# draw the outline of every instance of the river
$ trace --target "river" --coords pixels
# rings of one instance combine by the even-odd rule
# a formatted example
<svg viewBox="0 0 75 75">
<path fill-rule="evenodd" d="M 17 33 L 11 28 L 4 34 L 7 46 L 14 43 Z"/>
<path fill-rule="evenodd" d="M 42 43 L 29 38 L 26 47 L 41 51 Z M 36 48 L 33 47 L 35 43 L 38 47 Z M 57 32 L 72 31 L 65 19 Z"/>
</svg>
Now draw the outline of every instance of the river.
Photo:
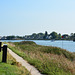
<svg viewBox="0 0 75 75">
<path fill-rule="evenodd" d="M 59 47 L 67 50 L 71 52 L 75 52 L 75 42 L 72 41 L 65 41 L 65 40 L 56 40 L 56 41 L 51 41 L 51 40 L 28 40 L 28 41 L 32 41 L 35 42 L 36 44 L 38 44 L 38 45 L 44 45 L 44 46 L 55 46 L 55 47 Z M 20 42 L 25 40 L 1 40 L 1 42 Z M 27 40 L 26 40 L 27 41 Z"/>
</svg>

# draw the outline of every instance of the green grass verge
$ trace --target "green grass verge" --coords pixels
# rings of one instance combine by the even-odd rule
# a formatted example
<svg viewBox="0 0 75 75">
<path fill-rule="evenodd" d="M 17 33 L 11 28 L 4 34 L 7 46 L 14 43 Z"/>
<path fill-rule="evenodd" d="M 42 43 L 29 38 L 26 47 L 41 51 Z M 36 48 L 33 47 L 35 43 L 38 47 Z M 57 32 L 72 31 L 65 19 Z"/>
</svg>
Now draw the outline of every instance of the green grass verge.
<svg viewBox="0 0 75 75">
<path fill-rule="evenodd" d="M 75 62 L 75 55 L 72 53 L 60 48 L 54 47 L 44 46 L 36 45 L 34 42 L 25 41 L 18 43 L 19 42 L 15 43 L 10 43 L 9 42 L 8 47 L 20 56 L 24 58 L 26 60 L 31 64 L 35 66 L 41 73 L 48 75 L 75 75 L 75 68 L 74 64 L 75 66 L 74 60 Z"/>
<path fill-rule="evenodd" d="M 21 75 L 22 74 L 22 70 L 20 70 L 17 66 L 13 65 L 15 66 L 8 64 L 4 63 L 0 63 L 0 75 Z"/>
<path fill-rule="evenodd" d="M 7 55 L 7 63 L 2 63 L 2 50 L 0 53 L 0 75 L 32 75 L 27 71 L 28 70 L 24 68 L 21 64 L 22 63 L 16 62 L 16 61 L 8 52 Z"/>
</svg>

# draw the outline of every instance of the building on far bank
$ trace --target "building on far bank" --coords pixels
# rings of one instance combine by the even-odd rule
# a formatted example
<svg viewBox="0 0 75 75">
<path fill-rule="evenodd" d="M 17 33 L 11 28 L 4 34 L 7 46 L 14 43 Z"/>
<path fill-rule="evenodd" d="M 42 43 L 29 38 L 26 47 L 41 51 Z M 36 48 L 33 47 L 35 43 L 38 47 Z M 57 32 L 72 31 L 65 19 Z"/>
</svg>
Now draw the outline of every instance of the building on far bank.
<svg viewBox="0 0 75 75">
<path fill-rule="evenodd" d="M 0 40 L 6 40 L 7 39 L 6 36 L 4 36 L 0 38 L 2 39 Z"/>
<path fill-rule="evenodd" d="M 0 40 L 2 38 L 0 35 Z"/>
</svg>

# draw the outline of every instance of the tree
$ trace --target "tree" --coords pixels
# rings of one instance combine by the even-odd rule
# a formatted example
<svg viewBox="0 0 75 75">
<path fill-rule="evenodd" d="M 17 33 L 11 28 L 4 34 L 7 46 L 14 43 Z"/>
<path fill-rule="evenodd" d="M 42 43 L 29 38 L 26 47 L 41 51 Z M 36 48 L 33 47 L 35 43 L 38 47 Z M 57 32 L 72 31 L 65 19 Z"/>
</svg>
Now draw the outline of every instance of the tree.
<svg viewBox="0 0 75 75">
<path fill-rule="evenodd" d="M 6 36 L 7 40 L 11 40 L 15 38 L 15 36 L 13 35 L 11 36 L 7 36 L 7 38 Z"/>
<path fill-rule="evenodd" d="M 75 34 L 74 32 L 73 41 L 75 41 Z"/>
<path fill-rule="evenodd" d="M 58 39 L 61 39 L 61 34 L 59 32 L 58 37 Z"/>
<path fill-rule="evenodd" d="M 56 32 L 52 32 L 51 35 L 50 33 L 51 39 L 57 39 L 58 35 Z"/>
<path fill-rule="evenodd" d="M 74 39 L 75 37 L 75 32 L 74 34 Z"/>
<path fill-rule="evenodd" d="M 30 39 L 36 39 L 37 36 L 36 35 L 38 34 L 34 33 L 31 35 L 30 34 Z"/>
<path fill-rule="evenodd" d="M 43 33 L 38 33 L 37 35 L 38 39 L 43 39 L 44 35 Z"/>
<path fill-rule="evenodd" d="M 74 36 L 74 34 L 72 32 L 70 35 L 70 40 L 73 40 Z"/>
<path fill-rule="evenodd" d="M 47 31 L 45 31 L 45 35 L 44 35 L 43 39 L 47 39 L 46 38 L 48 35 Z"/>
</svg>

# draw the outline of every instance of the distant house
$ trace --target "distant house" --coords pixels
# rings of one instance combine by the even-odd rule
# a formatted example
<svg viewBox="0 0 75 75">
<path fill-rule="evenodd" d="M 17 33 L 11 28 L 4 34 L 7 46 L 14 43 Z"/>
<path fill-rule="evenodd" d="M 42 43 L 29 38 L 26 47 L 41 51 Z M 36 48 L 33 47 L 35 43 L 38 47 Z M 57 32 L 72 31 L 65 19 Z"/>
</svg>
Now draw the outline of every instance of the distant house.
<svg viewBox="0 0 75 75">
<path fill-rule="evenodd" d="M 63 37 L 65 39 L 66 39 L 70 36 L 68 34 L 64 34 Z"/>
<path fill-rule="evenodd" d="M 53 36 L 49 35 L 45 38 L 47 39 L 51 39 L 51 37 Z"/>
<path fill-rule="evenodd" d="M 13 40 L 17 40 L 19 38 L 16 37 L 14 38 L 13 39 Z"/>
<path fill-rule="evenodd" d="M 0 35 L 0 40 L 2 38 Z"/>
<path fill-rule="evenodd" d="M 2 38 L 1 36 L 1 40 L 6 40 L 7 39 L 4 35 Z"/>
</svg>

